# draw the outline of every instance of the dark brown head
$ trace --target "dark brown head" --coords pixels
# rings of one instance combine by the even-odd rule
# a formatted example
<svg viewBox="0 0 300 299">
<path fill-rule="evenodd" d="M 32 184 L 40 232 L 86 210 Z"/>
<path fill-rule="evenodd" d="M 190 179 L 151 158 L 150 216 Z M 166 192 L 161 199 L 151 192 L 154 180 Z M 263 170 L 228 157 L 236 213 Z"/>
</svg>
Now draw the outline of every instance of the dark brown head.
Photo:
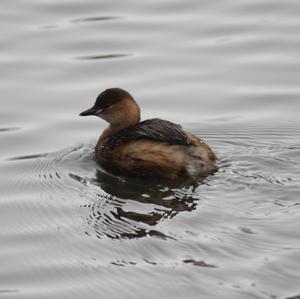
<svg viewBox="0 0 300 299">
<path fill-rule="evenodd" d="M 139 122 L 140 118 L 140 111 L 139 107 L 131 95 L 126 91 L 120 88 L 111 88 L 106 90 L 99 94 L 93 107 L 80 113 L 80 116 L 84 116 L 93 115 L 100 117 L 108 122 L 113 125 L 124 124 L 128 123 L 129 125 L 134 124 Z"/>
</svg>

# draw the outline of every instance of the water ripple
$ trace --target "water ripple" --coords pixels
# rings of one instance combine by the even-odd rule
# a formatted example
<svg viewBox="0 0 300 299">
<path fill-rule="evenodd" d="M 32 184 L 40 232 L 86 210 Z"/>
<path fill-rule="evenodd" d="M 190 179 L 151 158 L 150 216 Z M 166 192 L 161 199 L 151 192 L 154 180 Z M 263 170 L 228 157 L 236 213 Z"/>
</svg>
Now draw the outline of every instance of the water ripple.
<svg viewBox="0 0 300 299">
<path fill-rule="evenodd" d="M 123 19 L 123 17 L 115 16 L 101 16 L 97 17 L 89 17 L 73 19 L 69 22 L 76 23 L 87 22 L 91 22 L 106 21 L 119 19 Z"/>
<path fill-rule="evenodd" d="M 17 293 L 21 291 L 14 289 L 13 289 L 0 289 L 0 294 L 3 293 Z"/>
<path fill-rule="evenodd" d="M 3 132 L 9 132 L 14 131 L 22 129 L 18 127 L 8 127 L 6 128 L 0 128 L 0 133 Z"/>
<path fill-rule="evenodd" d="M 100 60 L 105 59 L 120 58 L 132 56 L 132 54 L 105 54 L 103 55 L 96 55 L 78 56 L 74 57 L 74 59 L 81 60 Z"/>
<path fill-rule="evenodd" d="M 194 191 L 198 185 L 193 185 L 189 182 L 176 182 L 170 183 L 155 181 L 148 181 L 118 177 L 107 173 L 97 166 L 93 158 L 93 147 L 87 146 L 80 146 L 49 154 L 42 154 L 14 157 L 8 160 L 14 162 L 23 161 L 30 165 L 19 171 L 19 178 L 23 178 L 18 182 L 20 190 L 38 190 L 42 189 L 44 194 L 49 193 L 64 196 L 68 194 L 80 195 L 82 202 L 80 206 L 84 215 L 87 235 L 96 235 L 99 239 L 105 236 L 114 239 L 129 239 L 150 236 L 165 239 L 173 238 L 172 236 L 151 227 L 157 226 L 160 222 L 174 217 L 179 213 L 186 211 L 191 211 L 195 209 L 199 200 Z M 18 177 L 14 177 L 14 181 L 19 181 Z"/>
<path fill-rule="evenodd" d="M 104 260 L 99 262 L 100 267 L 127 269 L 137 268 L 138 273 L 150 267 L 180 271 L 208 271 L 222 274 L 220 280 L 226 288 L 232 284 L 223 274 L 229 270 L 225 260 L 231 260 L 230 268 L 238 274 L 241 260 L 253 258 L 253 252 L 257 253 L 253 265 L 260 264 L 263 256 L 284 256 L 286 251 L 298 248 L 291 240 L 297 238 L 295 233 L 290 232 L 288 223 L 295 223 L 299 206 L 298 192 L 300 177 L 297 158 L 298 141 L 282 127 L 281 135 L 266 129 L 264 135 L 262 128 L 259 132 L 241 129 L 235 130 L 223 128 L 219 130 L 202 130 L 205 138 L 218 154 L 219 171 L 203 181 L 195 183 L 181 181 L 171 182 L 120 177 L 109 174 L 99 167 L 94 159 L 94 146 L 88 144 L 67 148 L 56 152 L 11 157 L 2 163 L 3 169 L 7 175 L 2 183 L 5 188 L 17 188 L 19 195 L 1 202 L 1 209 L 4 215 L 13 208 L 17 222 L 12 225 L 13 235 L 5 239 L 4 251 L 12 238 L 17 245 L 26 237 L 29 243 L 50 242 L 54 244 L 63 238 L 67 238 L 70 246 L 66 249 L 71 256 L 89 250 L 86 244 L 92 242 L 104 250 Z M 79 261 L 85 267 L 98 267 L 96 262 Z M 116 247 L 109 242 L 121 242 L 122 245 L 118 251 L 112 249 Z M 248 288 L 236 276 L 237 285 L 242 289 Z M 253 269 L 251 264 L 245 267 L 247 271 Z M 36 219 L 43 219 L 36 228 Z M 62 250 L 58 245 L 56 255 Z M 90 255 L 94 256 L 95 252 L 91 249 Z M 277 235 L 281 236 L 279 245 Z M 80 242 L 74 247 L 79 238 Z"/>
</svg>

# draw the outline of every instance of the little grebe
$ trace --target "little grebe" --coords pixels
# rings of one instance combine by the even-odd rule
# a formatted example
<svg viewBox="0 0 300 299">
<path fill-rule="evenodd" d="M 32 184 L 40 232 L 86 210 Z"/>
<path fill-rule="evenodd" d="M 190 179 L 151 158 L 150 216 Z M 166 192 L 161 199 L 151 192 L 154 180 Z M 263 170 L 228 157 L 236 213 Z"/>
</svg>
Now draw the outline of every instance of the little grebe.
<svg viewBox="0 0 300 299">
<path fill-rule="evenodd" d="M 96 161 L 105 169 L 114 173 L 127 176 L 146 177 L 158 177 L 174 179 L 184 176 L 192 177 L 208 175 L 217 169 L 215 165 L 216 158 L 210 147 L 193 134 L 184 132 L 181 126 L 165 120 L 157 119 L 151 119 L 140 122 L 140 108 L 132 96 L 125 90 L 118 88 L 105 89 L 106 90 L 99 94 L 93 107 L 81 113 L 80 116 L 96 115 L 109 123 L 109 125 L 103 132 L 98 141 L 95 150 Z"/>
</svg>

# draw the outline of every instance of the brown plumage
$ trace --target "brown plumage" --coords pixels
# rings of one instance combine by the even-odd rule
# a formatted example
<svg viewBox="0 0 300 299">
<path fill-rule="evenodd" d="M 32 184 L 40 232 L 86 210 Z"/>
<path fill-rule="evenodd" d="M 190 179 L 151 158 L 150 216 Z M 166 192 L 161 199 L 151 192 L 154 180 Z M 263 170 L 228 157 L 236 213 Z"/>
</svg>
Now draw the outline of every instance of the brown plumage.
<svg viewBox="0 0 300 299">
<path fill-rule="evenodd" d="M 183 176 L 195 177 L 200 176 L 205 176 L 216 170 L 215 162 L 216 158 L 209 146 L 196 136 L 190 133 L 186 133 L 180 126 L 171 122 L 159 119 L 152 119 L 140 122 L 140 111 L 139 107 L 131 95 L 127 92 L 118 88 L 104 90 L 97 98 L 95 105 L 91 108 L 81 113 L 82 116 L 89 115 L 95 115 L 100 117 L 107 121 L 110 125 L 103 132 L 99 139 L 95 149 L 95 154 L 97 162 L 104 168 L 109 171 L 114 173 L 127 176 L 148 177 L 159 177 L 171 179 L 176 179 Z"/>
</svg>

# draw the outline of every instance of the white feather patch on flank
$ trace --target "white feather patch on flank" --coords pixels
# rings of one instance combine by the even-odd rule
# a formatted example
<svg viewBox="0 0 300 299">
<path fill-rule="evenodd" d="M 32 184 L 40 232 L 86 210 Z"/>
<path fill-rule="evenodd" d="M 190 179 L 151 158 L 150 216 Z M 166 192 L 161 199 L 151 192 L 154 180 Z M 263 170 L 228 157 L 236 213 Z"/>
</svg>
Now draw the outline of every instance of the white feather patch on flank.
<svg viewBox="0 0 300 299">
<path fill-rule="evenodd" d="M 190 148 L 189 152 L 186 158 L 187 165 L 186 163 L 186 169 L 190 176 L 192 176 L 192 177 L 205 171 L 205 169 L 203 161 L 201 157 L 201 151 L 200 149 L 196 147 L 191 147 L 193 148 Z"/>
</svg>

